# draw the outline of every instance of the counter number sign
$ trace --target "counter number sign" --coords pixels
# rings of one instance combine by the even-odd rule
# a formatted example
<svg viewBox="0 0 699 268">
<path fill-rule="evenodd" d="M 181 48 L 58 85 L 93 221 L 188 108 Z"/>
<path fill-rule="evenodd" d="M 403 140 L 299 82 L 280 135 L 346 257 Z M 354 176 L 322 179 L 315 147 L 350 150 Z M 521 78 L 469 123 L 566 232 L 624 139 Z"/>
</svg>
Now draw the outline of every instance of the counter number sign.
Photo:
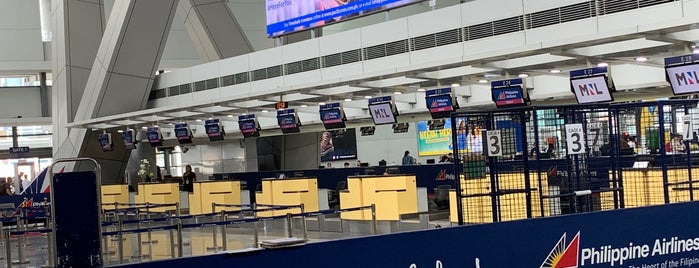
<svg viewBox="0 0 699 268">
<path fill-rule="evenodd" d="M 692 125 L 691 116 L 689 115 L 683 115 L 682 120 L 683 120 L 684 136 L 684 140 L 692 140 L 693 138 L 693 134 L 692 129 L 693 129 Z"/>
<path fill-rule="evenodd" d="M 576 154 L 585 154 L 586 142 L 584 136 L 583 128 L 582 124 L 566 124 L 565 126 L 567 146 L 567 154 L 571 155 Z"/>
<path fill-rule="evenodd" d="M 500 130 L 488 130 L 485 135 L 486 139 L 486 150 L 489 157 L 502 156 L 502 148 L 501 135 Z"/>
</svg>

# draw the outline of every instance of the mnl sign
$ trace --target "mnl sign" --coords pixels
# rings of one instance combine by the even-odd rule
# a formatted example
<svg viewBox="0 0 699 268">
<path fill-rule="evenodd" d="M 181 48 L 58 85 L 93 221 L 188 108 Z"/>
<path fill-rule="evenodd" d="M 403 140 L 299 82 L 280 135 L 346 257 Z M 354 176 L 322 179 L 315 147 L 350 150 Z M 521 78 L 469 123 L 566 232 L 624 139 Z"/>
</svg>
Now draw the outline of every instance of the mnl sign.
<svg viewBox="0 0 699 268">
<path fill-rule="evenodd" d="M 670 83 L 673 90 L 674 94 L 682 94 L 695 93 L 699 92 L 699 78 L 698 74 L 699 68 L 699 64 L 691 64 L 689 65 L 685 65 L 673 67 L 667 67 L 666 69 L 668 82 Z"/>
<path fill-rule="evenodd" d="M 613 100 L 609 87 L 607 83 L 607 79 L 605 75 L 597 75 L 593 76 L 577 78 L 574 78 L 570 80 L 573 93 L 574 93 L 577 99 L 578 103 L 585 103 L 608 102 Z"/>
</svg>

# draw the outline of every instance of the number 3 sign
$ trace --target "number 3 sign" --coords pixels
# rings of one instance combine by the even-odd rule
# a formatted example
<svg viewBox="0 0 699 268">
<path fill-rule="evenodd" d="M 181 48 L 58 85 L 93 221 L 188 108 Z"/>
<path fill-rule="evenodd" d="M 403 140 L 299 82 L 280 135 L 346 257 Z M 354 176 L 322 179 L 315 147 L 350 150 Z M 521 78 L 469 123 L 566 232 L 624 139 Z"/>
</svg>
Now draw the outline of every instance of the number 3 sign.
<svg viewBox="0 0 699 268">
<path fill-rule="evenodd" d="M 486 131 L 486 140 L 487 140 L 486 144 L 487 156 L 491 157 L 498 156 L 502 156 L 502 152 L 501 135 L 499 130 L 490 130 Z"/>
<path fill-rule="evenodd" d="M 565 126 L 567 146 L 567 152 L 569 155 L 574 154 L 585 154 L 586 142 L 584 138 L 584 134 L 582 124 L 566 124 Z"/>
</svg>

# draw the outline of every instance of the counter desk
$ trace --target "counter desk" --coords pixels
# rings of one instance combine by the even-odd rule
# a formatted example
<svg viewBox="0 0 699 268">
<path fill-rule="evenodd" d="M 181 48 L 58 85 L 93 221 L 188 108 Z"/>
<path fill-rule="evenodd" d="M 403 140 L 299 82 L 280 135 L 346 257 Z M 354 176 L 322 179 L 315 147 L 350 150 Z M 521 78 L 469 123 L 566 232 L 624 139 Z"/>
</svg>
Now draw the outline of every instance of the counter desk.
<svg viewBox="0 0 699 268">
<path fill-rule="evenodd" d="M 665 204 L 664 197 L 664 188 L 663 173 L 661 168 L 647 168 L 643 169 L 623 168 L 621 172 L 623 187 L 624 204 L 626 208 L 654 205 Z M 690 169 L 684 168 L 667 168 L 667 177 L 669 201 L 673 203 L 678 202 L 690 201 L 690 186 L 689 182 L 690 174 Z M 699 168 L 693 168 L 691 171 L 691 177 L 695 177 L 699 176 Z M 695 199 L 699 196 L 699 184 L 697 184 L 693 190 L 693 194 Z"/>
<path fill-rule="evenodd" d="M 102 209 L 115 209 L 114 203 L 122 203 L 126 204 L 129 203 L 129 198 L 128 185 L 124 184 L 118 184 L 114 185 L 101 185 L 101 197 Z"/>
<path fill-rule="evenodd" d="M 179 185 L 176 183 L 138 183 L 138 193 L 135 197 L 135 203 L 142 203 L 166 204 L 179 203 L 180 202 L 179 189 Z M 159 208 L 148 209 L 153 212 L 162 212 L 175 210 L 175 207 L 158 207 Z"/>
<path fill-rule="evenodd" d="M 189 201 L 189 214 L 192 215 L 206 214 L 212 212 L 212 203 L 223 204 L 242 204 L 241 191 L 241 181 L 202 181 L 193 183 L 193 192 L 188 195 Z M 226 207 L 217 207 L 215 212 L 219 212 L 223 210 L 230 211 L 235 211 L 240 209 L 238 208 Z"/>
<path fill-rule="evenodd" d="M 317 178 L 286 178 L 284 179 L 262 179 L 262 191 L 255 192 L 256 198 L 256 202 L 259 208 L 266 208 L 263 206 L 259 206 L 259 204 L 268 205 L 279 205 L 286 206 L 303 204 L 305 212 L 316 211 L 320 210 L 319 209 Z M 300 209 L 297 208 L 293 209 L 279 210 L 260 212 L 256 215 L 263 217 L 285 215 L 288 213 L 301 213 Z"/>
<path fill-rule="evenodd" d="M 418 206 L 416 180 L 415 175 L 388 175 L 384 176 L 352 176 L 347 178 L 347 190 L 340 191 L 340 201 L 341 209 L 375 205 L 376 211 L 376 219 L 387 221 L 398 221 L 401 214 L 414 213 L 418 213 Z M 370 209 L 351 212 L 345 212 L 341 214 L 341 218 L 347 220 L 372 220 L 372 215 Z"/>
</svg>

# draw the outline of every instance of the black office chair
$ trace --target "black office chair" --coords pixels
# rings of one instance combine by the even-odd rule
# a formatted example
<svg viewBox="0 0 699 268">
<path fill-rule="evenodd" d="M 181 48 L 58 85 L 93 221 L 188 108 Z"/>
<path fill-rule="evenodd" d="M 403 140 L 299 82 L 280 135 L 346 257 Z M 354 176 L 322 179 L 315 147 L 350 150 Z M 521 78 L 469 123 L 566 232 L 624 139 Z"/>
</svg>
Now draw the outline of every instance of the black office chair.
<svg viewBox="0 0 699 268">
<path fill-rule="evenodd" d="M 438 186 L 435 190 L 435 194 L 434 201 L 437 206 L 437 210 L 449 209 L 449 190 L 451 189 L 451 185 L 438 185 Z"/>
<path fill-rule="evenodd" d="M 344 181 L 338 181 L 337 185 L 335 190 L 329 190 L 328 193 L 328 205 L 330 209 L 339 209 L 340 207 L 340 191 L 348 189 L 347 188 L 347 182 L 343 180 Z"/>
</svg>

